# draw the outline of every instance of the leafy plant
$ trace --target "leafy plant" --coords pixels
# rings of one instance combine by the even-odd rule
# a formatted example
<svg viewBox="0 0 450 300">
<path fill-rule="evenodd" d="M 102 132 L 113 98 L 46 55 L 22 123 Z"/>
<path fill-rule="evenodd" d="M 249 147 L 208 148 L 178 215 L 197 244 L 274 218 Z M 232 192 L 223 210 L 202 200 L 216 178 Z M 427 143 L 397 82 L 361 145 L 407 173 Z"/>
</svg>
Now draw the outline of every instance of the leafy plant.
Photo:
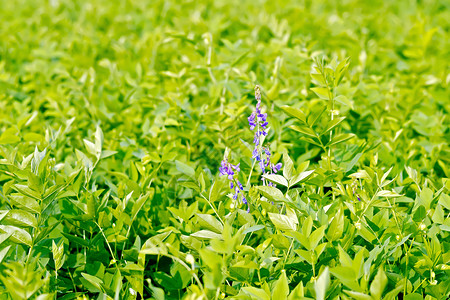
<svg viewBox="0 0 450 300">
<path fill-rule="evenodd" d="M 0 1 L 0 271 L 1 299 L 315 299 L 447 299 L 449 292 L 449 221 L 450 212 L 449 149 L 448 32 L 449 9 L 446 1 L 339 2 L 325 1 L 181 1 L 32 1 Z"/>
</svg>

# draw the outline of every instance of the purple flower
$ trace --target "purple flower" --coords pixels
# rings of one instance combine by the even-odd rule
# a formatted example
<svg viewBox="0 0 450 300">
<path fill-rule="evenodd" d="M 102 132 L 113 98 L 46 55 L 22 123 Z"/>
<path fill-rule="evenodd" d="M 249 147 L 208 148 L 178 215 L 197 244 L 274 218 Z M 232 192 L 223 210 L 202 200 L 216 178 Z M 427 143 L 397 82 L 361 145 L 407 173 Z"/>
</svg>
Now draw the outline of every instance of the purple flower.
<svg viewBox="0 0 450 300">
<path fill-rule="evenodd" d="M 240 170 L 240 164 L 234 165 L 228 162 L 226 158 L 221 162 L 221 166 L 219 168 L 220 175 L 226 175 L 227 177 L 230 181 L 230 189 L 235 191 L 234 192 L 232 199 L 237 200 L 238 196 L 244 188 L 243 187 L 239 180 L 235 178 L 235 174 L 236 175 L 236 177 Z M 242 200 L 246 205 L 247 201 L 246 199 L 243 195 L 243 200 Z"/>
<path fill-rule="evenodd" d="M 265 165 L 263 161 L 259 161 L 259 164 L 261 169 L 264 174 L 265 172 L 264 173 L 265 170 Z"/>
<path fill-rule="evenodd" d="M 263 147 L 261 140 L 261 136 L 267 136 L 267 131 L 268 124 L 267 117 L 267 113 L 263 113 L 261 110 L 261 98 L 260 87 L 256 85 L 255 90 L 256 108 L 248 118 L 249 124 L 252 131 L 256 129 L 253 142 L 255 145 L 254 149 L 252 152 L 252 158 L 259 162 L 259 165 L 263 174 L 268 174 L 277 173 L 280 169 L 282 165 L 280 163 L 273 165 L 270 160 L 272 156 L 268 147 Z M 268 185 L 270 186 L 274 186 L 274 184 L 269 182 Z M 265 185 L 265 179 L 262 179 L 264 183 Z M 267 167 L 269 170 L 265 171 Z"/>
<path fill-rule="evenodd" d="M 252 113 L 248 118 L 249 123 L 251 131 L 252 130 L 255 130 L 253 129 L 257 126 L 256 119 L 256 114 L 254 113 Z"/>
<path fill-rule="evenodd" d="M 241 191 L 243 190 L 243 187 L 241 183 L 237 180 L 236 181 L 238 186 Z"/>
<path fill-rule="evenodd" d="M 281 169 L 282 165 L 282 163 L 277 163 L 277 164 L 272 166 L 272 169 L 274 173 L 276 173 Z"/>
</svg>

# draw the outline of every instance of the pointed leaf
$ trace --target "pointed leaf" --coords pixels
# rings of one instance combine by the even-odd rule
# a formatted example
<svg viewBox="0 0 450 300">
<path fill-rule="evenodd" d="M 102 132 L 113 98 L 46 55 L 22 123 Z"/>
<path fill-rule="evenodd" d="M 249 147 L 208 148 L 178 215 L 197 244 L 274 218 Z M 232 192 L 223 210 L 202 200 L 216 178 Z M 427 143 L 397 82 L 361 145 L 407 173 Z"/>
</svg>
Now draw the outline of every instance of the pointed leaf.
<svg viewBox="0 0 450 300">
<path fill-rule="evenodd" d="M 322 135 L 323 135 L 327 133 L 331 130 L 333 129 L 341 123 L 347 117 L 341 117 L 333 120 L 328 123 L 326 128 L 319 134 Z"/>
<path fill-rule="evenodd" d="M 310 89 L 321 99 L 328 100 L 330 99 L 330 90 L 329 92 L 328 88 L 322 87 L 315 87 Z"/>
<path fill-rule="evenodd" d="M 303 126 L 292 125 L 288 127 L 290 128 L 301 133 L 309 136 L 315 138 L 317 138 L 317 135 L 314 130 L 308 127 L 304 126 Z"/>
<path fill-rule="evenodd" d="M 319 277 L 315 282 L 314 284 L 314 288 L 316 293 L 316 300 L 322 300 L 326 299 L 326 293 L 330 284 L 330 277 L 329 268 L 325 267 L 324 271 L 322 273 Z"/>
<path fill-rule="evenodd" d="M 291 187 L 298 183 L 299 183 L 308 179 L 314 172 L 314 170 L 308 170 L 310 171 L 305 171 L 292 178 L 289 183 L 290 188 Z"/>
<path fill-rule="evenodd" d="M 327 142 L 326 147 L 329 147 L 346 141 L 354 137 L 356 135 L 352 134 L 340 134 L 332 138 L 332 139 L 328 144 Z"/>
<path fill-rule="evenodd" d="M 11 235 L 10 240 L 15 243 L 25 244 L 26 245 L 31 246 L 32 242 L 32 238 L 30 234 L 25 230 L 14 226 L 8 225 L 0 225 L 0 232 L 4 232 Z"/>
<path fill-rule="evenodd" d="M 306 115 L 299 109 L 287 106 L 282 106 L 281 109 L 287 114 L 292 117 L 296 118 L 302 122 L 304 124 L 306 124 L 307 120 Z"/>
<path fill-rule="evenodd" d="M 280 214 L 272 213 L 268 213 L 270 219 L 277 229 L 284 231 L 289 230 L 297 231 L 296 230 L 296 225 L 292 220 L 292 219 L 284 215 Z"/>
<path fill-rule="evenodd" d="M 374 299 L 382 299 L 382 294 L 385 288 L 388 281 L 387 277 L 385 273 L 382 268 L 379 268 L 377 273 L 374 279 L 371 284 L 370 288 L 370 292 Z"/>
<path fill-rule="evenodd" d="M 276 184 L 282 185 L 283 186 L 288 187 L 288 182 L 283 176 L 275 174 L 266 174 L 261 177 L 265 178 L 270 181 Z"/>
<path fill-rule="evenodd" d="M 280 276 L 276 282 L 275 282 L 272 293 L 272 299 L 277 299 L 282 300 L 286 299 L 287 300 L 287 297 L 289 293 L 289 288 L 288 281 L 286 275 L 286 271 L 282 270 Z"/>
</svg>

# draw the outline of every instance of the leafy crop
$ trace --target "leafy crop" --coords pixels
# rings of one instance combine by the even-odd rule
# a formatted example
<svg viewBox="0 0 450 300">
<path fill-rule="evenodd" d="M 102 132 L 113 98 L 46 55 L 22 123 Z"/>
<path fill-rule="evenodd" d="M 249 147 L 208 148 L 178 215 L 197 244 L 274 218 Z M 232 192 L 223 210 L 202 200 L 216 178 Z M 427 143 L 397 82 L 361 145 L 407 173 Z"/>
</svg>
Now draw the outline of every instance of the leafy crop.
<svg viewBox="0 0 450 300">
<path fill-rule="evenodd" d="M 359 299 L 446 299 L 450 293 L 450 206 L 449 53 L 449 1 L 134 1 L 13 0 L 0 2 L 0 273 L 0 293 L 3 299 Z"/>
</svg>

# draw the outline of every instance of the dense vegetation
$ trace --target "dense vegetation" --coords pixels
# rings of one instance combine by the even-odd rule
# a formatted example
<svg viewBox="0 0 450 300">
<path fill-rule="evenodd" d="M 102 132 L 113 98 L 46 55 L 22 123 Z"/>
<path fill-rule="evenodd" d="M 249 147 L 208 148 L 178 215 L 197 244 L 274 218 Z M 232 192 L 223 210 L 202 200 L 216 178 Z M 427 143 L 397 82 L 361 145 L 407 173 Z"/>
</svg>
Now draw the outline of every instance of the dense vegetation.
<svg viewBox="0 0 450 300">
<path fill-rule="evenodd" d="M 0 214 L 0 299 L 225 299 L 446 299 L 450 292 L 450 186 L 449 111 L 450 3 L 444 0 L 400 1 L 199 1 L 13 0 L 0 2 Z"/>
</svg>

